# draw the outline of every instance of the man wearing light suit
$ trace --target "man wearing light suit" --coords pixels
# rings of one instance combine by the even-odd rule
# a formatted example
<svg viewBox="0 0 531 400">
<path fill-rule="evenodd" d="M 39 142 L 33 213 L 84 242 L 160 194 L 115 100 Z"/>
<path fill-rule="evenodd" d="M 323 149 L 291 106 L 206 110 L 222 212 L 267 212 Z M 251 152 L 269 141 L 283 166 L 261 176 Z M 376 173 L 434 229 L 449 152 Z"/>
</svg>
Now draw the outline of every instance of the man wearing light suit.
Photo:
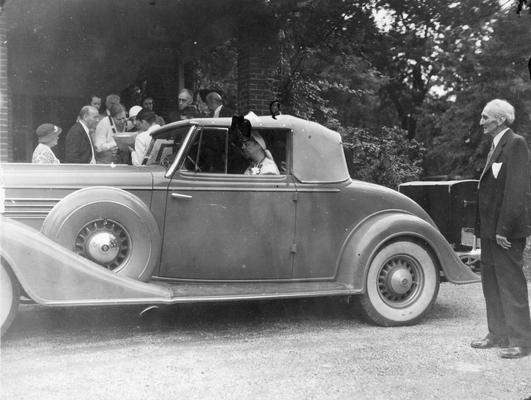
<svg viewBox="0 0 531 400">
<path fill-rule="evenodd" d="M 531 326 L 527 284 L 522 268 L 526 237 L 530 234 L 527 203 L 530 187 L 529 158 L 527 144 L 523 137 L 516 134 L 508 127 L 514 120 L 514 109 L 507 101 L 496 99 L 488 103 L 482 111 L 480 123 L 485 133 L 493 138 L 491 149 L 478 185 L 478 217 L 476 223 L 476 233 L 481 237 L 481 272 L 483 291 L 486 302 L 488 334 L 485 338 L 472 341 L 471 347 L 481 349 L 501 347 L 499 355 L 503 358 L 518 358 L 528 355 L 531 348 Z"/>
</svg>

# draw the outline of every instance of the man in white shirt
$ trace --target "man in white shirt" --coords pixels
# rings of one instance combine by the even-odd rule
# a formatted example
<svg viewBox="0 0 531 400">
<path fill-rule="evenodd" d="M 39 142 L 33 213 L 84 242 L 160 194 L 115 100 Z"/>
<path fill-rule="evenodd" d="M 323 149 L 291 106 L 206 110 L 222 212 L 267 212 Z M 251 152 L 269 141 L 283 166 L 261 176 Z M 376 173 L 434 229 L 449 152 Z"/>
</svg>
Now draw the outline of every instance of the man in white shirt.
<svg viewBox="0 0 531 400">
<path fill-rule="evenodd" d="M 125 110 L 121 104 L 112 104 L 110 108 L 110 115 L 104 118 L 97 124 L 94 136 L 94 145 L 96 152 L 96 158 L 99 163 L 105 163 L 118 162 L 117 157 L 118 147 L 114 137 L 117 133 L 121 133 L 125 131 L 127 119 Z"/>
<path fill-rule="evenodd" d="M 151 142 L 151 133 L 161 127 L 156 122 L 156 116 L 154 112 L 143 109 L 137 114 L 136 121 L 137 127 L 140 132 L 136 137 L 134 151 L 131 152 L 131 156 L 132 164 L 137 166 L 141 165 Z"/>
</svg>

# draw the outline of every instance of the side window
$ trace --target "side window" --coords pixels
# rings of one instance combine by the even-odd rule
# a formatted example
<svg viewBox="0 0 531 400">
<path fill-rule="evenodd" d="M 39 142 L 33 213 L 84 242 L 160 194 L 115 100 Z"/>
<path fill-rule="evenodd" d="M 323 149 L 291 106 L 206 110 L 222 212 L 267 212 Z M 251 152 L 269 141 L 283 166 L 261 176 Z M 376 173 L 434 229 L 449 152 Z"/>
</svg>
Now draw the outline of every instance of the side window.
<svg viewBox="0 0 531 400">
<path fill-rule="evenodd" d="M 191 145 L 183 165 L 183 169 L 189 171 L 197 173 L 219 173 L 224 174 L 229 173 L 230 165 L 227 155 L 228 153 L 228 130 L 220 128 L 216 129 L 204 128 L 196 135 Z"/>
<path fill-rule="evenodd" d="M 241 148 L 234 143 L 230 141 L 230 136 L 227 129 L 221 128 L 203 128 L 194 138 L 183 164 L 182 170 L 198 173 L 235 174 L 243 174 L 250 164 L 249 160 L 245 158 L 244 154 Z M 262 130 L 256 130 L 263 138 L 281 174 L 287 174 L 288 168 L 287 146 L 290 130 L 278 130 L 264 129 Z"/>
<path fill-rule="evenodd" d="M 261 130 L 256 130 L 264 140 L 267 148 L 271 154 L 281 174 L 284 175 L 288 173 L 288 156 L 287 152 L 289 147 L 288 142 L 290 131 L 288 130 L 283 130 L 263 129 Z"/>
</svg>

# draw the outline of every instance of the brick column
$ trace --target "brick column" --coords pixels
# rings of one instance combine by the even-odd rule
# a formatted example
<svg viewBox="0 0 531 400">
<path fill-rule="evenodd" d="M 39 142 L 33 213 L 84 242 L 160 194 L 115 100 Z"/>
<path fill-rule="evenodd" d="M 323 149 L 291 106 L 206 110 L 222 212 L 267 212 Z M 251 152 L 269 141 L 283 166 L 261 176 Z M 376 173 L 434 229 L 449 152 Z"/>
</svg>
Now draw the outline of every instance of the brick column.
<svg viewBox="0 0 531 400">
<path fill-rule="evenodd" d="M 12 137 L 9 136 L 10 128 L 9 122 L 10 122 L 9 116 L 10 100 L 8 90 L 7 54 L 7 23 L 5 13 L 3 9 L 3 1 L 0 1 L 0 162 L 5 162 L 12 161 Z"/>
<path fill-rule="evenodd" d="M 258 115 L 265 115 L 269 114 L 269 105 L 271 101 L 277 98 L 278 84 L 278 70 L 280 63 L 280 50 L 277 42 L 275 42 L 265 45 L 251 41 L 240 40 L 238 48 L 238 62 L 237 66 L 238 80 L 238 112 L 243 115 L 250 111 Z"/>
</svg>

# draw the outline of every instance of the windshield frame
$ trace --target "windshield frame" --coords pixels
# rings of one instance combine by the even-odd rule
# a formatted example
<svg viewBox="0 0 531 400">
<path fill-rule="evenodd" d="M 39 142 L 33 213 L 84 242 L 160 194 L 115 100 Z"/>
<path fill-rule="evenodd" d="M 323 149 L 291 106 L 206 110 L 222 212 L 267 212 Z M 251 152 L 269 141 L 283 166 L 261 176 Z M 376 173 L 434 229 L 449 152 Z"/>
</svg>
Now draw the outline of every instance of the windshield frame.
<svg viewBox="0 0 531 400">
<path fill-rule="evenodd" d="M 196 127 L 195 125 L 190 125 L 187 132 L 185 133 L 183 141 L 171 165 L 169 166 L 164 175 L 165 178 L 171 178 L 180 163 L 185 150 L 189 145 L 191 138 Z M 154 147 L 154 143 L 163 136 L 166 131 L 175 129 L 177 127 L 173 126 L 174 127 L 164 127 L 152 133 L 152 140 L 148 149 L 147 155 L 152 151 Z M 145 157 L 149 157 L 148 155 Z"/>
</svg>

